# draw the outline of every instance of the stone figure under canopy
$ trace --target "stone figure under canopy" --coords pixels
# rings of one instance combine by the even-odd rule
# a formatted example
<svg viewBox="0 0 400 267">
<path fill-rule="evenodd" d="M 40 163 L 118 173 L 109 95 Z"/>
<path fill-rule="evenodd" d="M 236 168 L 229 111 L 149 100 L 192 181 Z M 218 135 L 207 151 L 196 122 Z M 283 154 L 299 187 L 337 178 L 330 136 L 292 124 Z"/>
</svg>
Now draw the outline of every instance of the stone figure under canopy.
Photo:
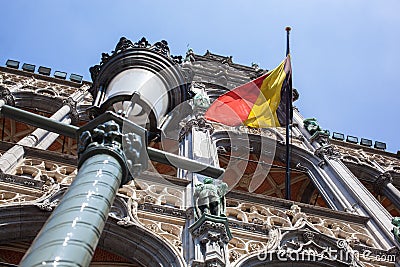
<svg viewBox="0 0 400 267">
<path fill-rule="evenodd" d="M 194 194 L 195 209 L 196 217 L 199 218 L 204 214 L 208 214 L 218 216 L 225 217 L 225 210 L 226 206 L 225 201 L 225 194 L 227 193 L 228 187 L 226 183 L 222 182 L 221 184 L 217 185 L 214 184 L 214 178 L 205 178 L 202 184 L 198 184 L 195 189 Z"/>
</svg>

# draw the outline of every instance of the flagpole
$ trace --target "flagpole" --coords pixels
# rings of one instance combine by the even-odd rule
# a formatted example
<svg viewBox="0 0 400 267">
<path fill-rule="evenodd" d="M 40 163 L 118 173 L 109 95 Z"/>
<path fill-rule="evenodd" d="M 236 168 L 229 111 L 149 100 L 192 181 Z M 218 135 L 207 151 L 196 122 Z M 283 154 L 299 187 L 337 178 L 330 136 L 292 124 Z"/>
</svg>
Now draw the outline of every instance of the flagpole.
<svg viewBox="0 0 400 267">
<path fill-rule="evenodd" d="M 286 166 L 285 187 L 285 196 L 287 200 L 291 200 L 290 169 L 291 154 L 290 143 L 290 119 L 292 112 L 292 99 L 291 94 L 292 88 L 291 81 L 291 77 L 289 77 L 289 90 L 287 90 L 286 99 Z M 291 27 L 286 27 L 287 37 L 287 41 L 286 58 L 290 53 L 289 38 L 290 30 L 291 32 Z"/>
</svg>

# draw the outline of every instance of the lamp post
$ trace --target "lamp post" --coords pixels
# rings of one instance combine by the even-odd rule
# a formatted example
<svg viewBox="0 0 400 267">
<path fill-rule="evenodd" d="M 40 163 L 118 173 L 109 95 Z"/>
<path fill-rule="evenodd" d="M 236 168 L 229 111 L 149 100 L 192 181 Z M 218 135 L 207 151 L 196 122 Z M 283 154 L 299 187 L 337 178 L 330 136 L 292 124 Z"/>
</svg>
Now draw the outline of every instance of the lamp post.
<svg viewBox="0 0 400 267">
<path fill-rule="evenodd" d="M 134 45 L 127 39 L 121 38 L 111 56 L 103 53 L 101 64 L 91 68 L 93 82 L 92 93 L 95 99 L 91 115 L 98 116 L 81 128 L 69 125 L 5 105 L 4 101 L 0 101 L 0 112 L 2 116 L 8 116 L 31 125 L 68 136 L 78 138 L 79 170 L 75 179 L 37 236 L 21 261 L 20 266 L 85 266 L 89 265 L 107 219 L 109 211 L 115 198 L 118 188 L 140 173 L 146 167 L 148 158 L 160 162 L 169 164 L 173 161 L 174 166 L 215 178 L 219 177 L 224 173 L 223 169 L 194 161 L 189 159 L 147 147 L 147 131 L 135 122 L 152 131 L 158 130 L 162 123 L 162 118 L 177 105 L 186 99 L 187 90 L 185 80 L 177 68 L 173 68 L 174 63 L 169 56 L 169 49 L 164 40 L 151 46 L 144 38 Z M 106 110 L 119 111 L 128 107 L 124 102 L 133 99 L 134 103 L 129 108 L 134 113 L 128 119 Z M 121 132 L 122 125 L 128 129 Z M 142 121 L 144 112 L 147 117 Z M 149 76 L 152 82 L 148 82 Z M 128 120 L 132 119 L 135 123 Z"/>
<path fill-rule="evenodd" d="M 90 262 L 107 219 L 109 211 L 114 200 L 119 187 L 124 183 L 123 179 L 128 176 L 125 157 L 122 149 L 121 136 L 118 124 L 112 121 L 101 124 L 91 132 L 87 131 L 81 135 L 81 145 L 80 149 L 84 151 L 80 156 L 79 165 L 79 172 L 68 190 L 39 233 L 22 260 L 19 266 L 88 266 Z"/>
</svg>

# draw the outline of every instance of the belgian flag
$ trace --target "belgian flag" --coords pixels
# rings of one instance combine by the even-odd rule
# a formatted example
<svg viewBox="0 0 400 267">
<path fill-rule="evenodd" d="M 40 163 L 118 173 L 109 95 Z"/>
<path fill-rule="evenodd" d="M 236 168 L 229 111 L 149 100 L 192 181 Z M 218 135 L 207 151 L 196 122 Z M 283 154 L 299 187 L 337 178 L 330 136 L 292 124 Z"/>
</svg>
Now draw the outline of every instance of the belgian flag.
<svg viewBox="0 0 400 267">
<path fill-rule="evenodd" d="M 291 109 L 292 101 L 291 74 L 292 72 L 291 68 L 290 55 L 289 53 L 286 58 L 274 69 L 254 80 L 238 87 L 222 95 L 214 101 L 204 115 L 207 120 L 218 122 L 230 126 L 238 126 L 243 125 L 255 128 L 262 128 L 286 126 L 287 122 L 291 123 L 292 119 Z M 286 114 L 288 109 L 290 114 Z M 289 109 L 286 108 L 289 104 Z"/>
</svg>

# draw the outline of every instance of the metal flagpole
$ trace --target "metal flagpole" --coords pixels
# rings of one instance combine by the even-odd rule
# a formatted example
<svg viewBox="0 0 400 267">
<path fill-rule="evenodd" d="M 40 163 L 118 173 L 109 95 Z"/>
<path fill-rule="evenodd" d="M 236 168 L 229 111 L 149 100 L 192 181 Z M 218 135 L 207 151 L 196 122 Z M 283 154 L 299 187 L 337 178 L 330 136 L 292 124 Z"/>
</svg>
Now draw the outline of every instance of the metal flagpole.
<svg viewBox="0 0 400 267">
<path fill-rule="evenodd" d="M 291 159 L 290 138 L 290 119 L 292 112 L 292 95 L 291 72 L 288 81 L 288 87 L 286 97 L 286 166 L 285 187 L 285 196 L 287 200 L 291 199 L 290 177 L 290 163 Z M 286 58 L 290 53 L 289 38 L 290 30 L 291 32 L 291 27 L 286 27 L 287 37 L 287 43 Z"/>
</svg>

